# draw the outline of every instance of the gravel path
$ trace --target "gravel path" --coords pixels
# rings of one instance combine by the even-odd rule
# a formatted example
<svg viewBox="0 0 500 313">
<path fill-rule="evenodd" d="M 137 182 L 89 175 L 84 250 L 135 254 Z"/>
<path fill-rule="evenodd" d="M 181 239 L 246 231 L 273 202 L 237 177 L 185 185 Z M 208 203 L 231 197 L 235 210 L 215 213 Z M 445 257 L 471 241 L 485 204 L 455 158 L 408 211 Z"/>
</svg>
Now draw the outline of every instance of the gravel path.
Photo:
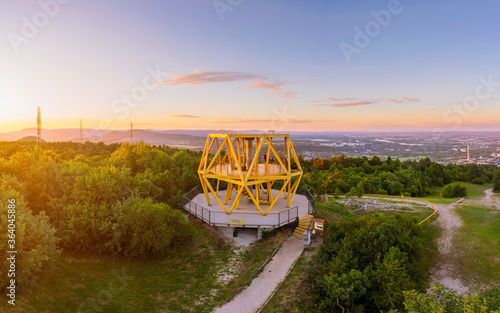
<svg viewBox="0 0 500 313">
<path fill-rule="evenodd" d="M 460 294 L 464 294 L 468 291 L 468 287 L 463 284 L 460 279 L 454 278 L 456 270 L 455 266 L 453 262 L 454 257 L 452 254 L 452 248 L 455 231 L 462 225 L 461 219 L 455 214 L 454 210 L 457 204 L 465 199 L 461 199 L 457 203 L 453 203 L 445 206 L 439 207 L 439 214 L 437 220 L 442 230 L 442 235 L 437 242 L 438 244 L 439 254 L 436 267 L 431 270 L 431 284 L 440 283 L 446 287 L 455 290 Z"/>
<path fill-rule="evenodd" d="M 497 194 L 493 192 L 493 189 L 487 189 L 489 190 L 485 190 L 485 197 L 482 199 L 481 204 L 482 206 L 496 208 L 494 209 L 500 210 L 500 204 L 497 197 L 496 199 L 494 196 L 497 195 Z"/>
<path fill-rule="evenodd" d="M 493 192 L 493 189 L 487 189 L 489 190 L 485 190 L 485 200 L 491 200 L 491 198 L 495 195 L 497 194 Z"/>
<path fill-rule="evenodd" d="M 214 310 L 213 313 L 255 313 L 264 303 L 278 285 L 285 277 L 288 270 L 296 259 L 300 256 L 304 248 L 303 241 L 294 235 L 285 241 L 277 253 L 273 258 L 264 268 L 262 273 L 252 281 L 250 285 L 229 302 L 223 306 Z"/>
</svg>

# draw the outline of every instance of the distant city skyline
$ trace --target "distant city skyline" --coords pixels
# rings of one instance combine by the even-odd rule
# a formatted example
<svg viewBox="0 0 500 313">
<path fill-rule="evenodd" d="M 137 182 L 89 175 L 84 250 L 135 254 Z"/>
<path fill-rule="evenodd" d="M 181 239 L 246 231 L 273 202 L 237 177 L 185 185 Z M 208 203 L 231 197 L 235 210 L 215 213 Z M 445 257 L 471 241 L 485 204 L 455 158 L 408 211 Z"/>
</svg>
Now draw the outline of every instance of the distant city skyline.
<svg viewBox="0 0 500 313">
<path fill-rule="evenodd" d="M 500 49 L 500 42 L 492 37 L 500 25 L 498 14 L 500 3 L 490 0 L 477 3 L 469 1 L 391 0 L 387 1 L 307 2 L 294 0 L 262 1 L 122 1 L 118 3 L 91 1 L 44 0 L 0 3 L 0 23 L 4 38 L 0 45 L 0 107 L 0 133 L 36 127 L 36 108 L 41 105 L 43 128 L 79 128 L 81 118 L 85 129 L 129 129 L 131 121 L 137 129 L 274 129 L 278 131 L 463 131 L 500 130 L 500 76 L 497 53 Z"/>
</svg>

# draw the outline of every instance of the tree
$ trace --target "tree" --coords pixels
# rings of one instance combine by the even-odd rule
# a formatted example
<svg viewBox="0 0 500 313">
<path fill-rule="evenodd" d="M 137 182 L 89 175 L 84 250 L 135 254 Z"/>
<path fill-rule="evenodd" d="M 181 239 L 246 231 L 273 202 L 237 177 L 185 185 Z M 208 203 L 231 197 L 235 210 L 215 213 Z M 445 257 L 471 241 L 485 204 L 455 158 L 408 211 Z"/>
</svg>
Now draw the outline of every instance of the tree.
<svg viewBox="0 0 500 313">
<path fill-rule="evenodd" d="M 440 284 L 435 284 L 432 288 L 432 293 L 420 293 L 414 290 L 404 292 L 405 298 L 404 304 L 407 311 L 417 313 L 425 313 L 429 312 L 446 313 L 479 312 L 486 313 L 500 313 L 500 287 L 496 286 L 477 294 L 472 294 L 460 295 L 455 291 L 447 288 Z"/>
<path fill-rule="evenodd" d="M 5 230 L 0 233 L 0 251 L 9 251 L 14 249 L 7 245 L 14 244 L 16 252 L 16 267 L 15 278 L 17 285 L 21 288 L 29 288 L 35 285 L 39 275 L 44 271 L 51 268 L 59 256 L 61 251 L 58 247 L 58 239 L 55 234 L 56 230 L 50 225 L 48 216 L 42 211 L 39 215 L 33 215 L 21 193 L 8 186 L 4 178 L 0 176 L 0 220 L 0 229 Z M 0 259 L 0 287 L 4 291 L 9 281 L 7 270 L 10 264 L 5 256 Z M 8 232 L 8 225 L 13 223 L 16 231 Z M 14 243 L 8 240 L 15 239 Z"/>
<path fill-rule="evenodd" d="M 326 291 L 326 296 L 320 301 L 320 308 L 324 309 L 339 306 L 343 311 L 346 307 L 356 312 L 356 308 L 361 309 L 359 304 L 360 300 L 366 297 L 368 289 L 370 286 L 370 282 L 367 277 L 357 270 L 354 269 L 347 273 L 339 274 L 332 273 L 324 277 L 324 287 Z"/>
<path fill-rule="evenodd" d="M 342 220 L 328 225 L 326 242 L 320 248 L 319 253 L 314 256 L 310 278 L 314 286 L 313 292 L 322 310 L 330 312 L 340 312 L 340 307 L 345 308 L 346 312 L 380 312 L 380 310 L 403 309 L 404 291 L 416 289 L 424 291 L 425 274 L 420 268 L 419 263 L 423 255 L 421 244 L 421 233 L 417 225 L 416 217 L 398 214 L 391 216 L 385 216 L 378 214 L 370 214 L 351 220 Z"/>
<path fill-rule="evenodd" d="M 446 186 L 442 189 L 440 194 L 442 198 L 451 198 L 466 197 L 468 193 L 467 187 L 460 183 L 453 183 Z"/>
<path fill-rule="evenodd" d="M 495 173 L 495 174 L 492 181 L 495 193 L 496 192 L 500 192 L 500 170 L 497 170 Z"/>
</svg>

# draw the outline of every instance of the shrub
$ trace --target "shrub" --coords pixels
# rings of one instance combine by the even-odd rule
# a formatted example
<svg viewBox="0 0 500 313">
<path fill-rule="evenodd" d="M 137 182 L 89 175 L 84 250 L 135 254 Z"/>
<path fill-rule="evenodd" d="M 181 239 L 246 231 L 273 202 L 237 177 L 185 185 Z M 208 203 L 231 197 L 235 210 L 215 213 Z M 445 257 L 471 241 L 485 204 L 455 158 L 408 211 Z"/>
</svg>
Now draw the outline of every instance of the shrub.
<svg viewBox="0 0 500 313">
<path fill-rule="evenodd" d="M 494 191 L 499 192 L 500 190 L 500 170 L 497 170 L 495 173 L 495 174 L 492 181 L 494 189 Z"/>
<path fill-rule="evenodd" d="M 468 193 L 468 191 L 466 187 L 460 183 L 453 183 L 446 186 L 442 189 L 440 194 L 442 198 L 449 198 L 466 197 Z"/>
<path fill-rule="evenodd" d="M 405 298 L 404 304 L 406 309 L 410 312 L 419 313 L 435 312 L 448 313 L 474 312 L 495 313 L 499 313 L 500 303 L 500 287 L 496 286 L 488 290 L 485 290 L 478 294 L 472 294 L 460 295 L 455 291 L 447 288 L 440 284 L 435 284 L 432 288 L 432 292 L 428 293 L 419 293 L 415 290 L 404 292 Z"/>
<path fill-rule="evenodd" d="M 119 201 L 111 206 L 101 205 L 79 204 L 70 205 L 65 208 L 65 218 L 67 225 L 63 232 L 63 243 L 66 247 L 78 250 L 100 253 L 109 253 L 122 254 L 131 258 L 148 257 L 165 257 L 171 250 L 183 245 L 191 237 L 192 227 L 186 220 L 181 212 L 170 208 L 167 204 L 154 202 L 151 198 L 145 199 L 132 197 L 123 201 Z"/>
<path fill-rule="evenodd" d="M 164 257 L 173 249 L 186 245 L 186 241 L 191 237 L 192 231 L 192 225 L 188 222 L 180 211 L 171 209 L 167 204 L 161 203 L 154 203 L 152 199 L 130 198 L 122 203 L 118 203 L 114 208 L 115 214 L 119 214 L 118 221 L 118 228 L 113 232 L 119 239 L 115 241 L 115 247 L 117 251 L 122 250 L 125 255 L 131 257 Z"/>
<path fill-rule="evenodd" d="M 385 216 L 378 214 L 371 214 L 352 220 L 344 220 L 331 224 L 327 224 L 327 237 L 318 254 L 314 256 L 313 266 L 309 274 L 309 278 L 314 286 L 312 290 L 315 299 L 322 310 L 330 312 L 340 312 L 340 307 L 345 308 L 346 312 L 380 312 L 380 310 L 399 309 L 403 308 L 404 295 L 402 291 L 416 289 L 424 290 L 425 274 L 419 263 L 423 255 L 420 232 L 416 218 L 412 216 L 398 214 L 391 216 Z"/>
<path fill-rule="evenodd" d="M 380 189 L 376 191 L 376 194 L 383 195 L 388 195 L 388 192 L 387 191 L 383 189 Z"/>
<path fill-rule="evenodd" d="M 11 238 L 7 236 L 12 234 L 7 232 L 11 212 L 9 212 L 9 199 L 15 199 L 15 232 L 13 232 L 15 242 L 16 258 L 16 265 L 15 277 L 8 278 L 8 271 L 10 264 L 4 254 L 0 260 L 0 286 L 2 290 L 6 290 L 7 282 L 14 278 L 18 287 L 22 289 L 33 287 L 42 271 L 51 268 L 61 252 L 57 247 L 59 239 L 55 235 L 56 230 L 50 225 L 48 216 L 42 211 L 39 215 L 33 215 L 31 211 L 27 207 L 26 202 L 21 194 L 7 186 L 4 179 L 0 177 L 0 228 L 2 231 L 0 234 L 0 251 L 4 252 L 12 250 L 8 245 Z"/>
<path fill-rule="evenodd" d="M 477 179 L 473 179 L 472 182 L 473 184 L 482 185 L 486 182 L 481 178 L 475 178 Z"/>
</svg>

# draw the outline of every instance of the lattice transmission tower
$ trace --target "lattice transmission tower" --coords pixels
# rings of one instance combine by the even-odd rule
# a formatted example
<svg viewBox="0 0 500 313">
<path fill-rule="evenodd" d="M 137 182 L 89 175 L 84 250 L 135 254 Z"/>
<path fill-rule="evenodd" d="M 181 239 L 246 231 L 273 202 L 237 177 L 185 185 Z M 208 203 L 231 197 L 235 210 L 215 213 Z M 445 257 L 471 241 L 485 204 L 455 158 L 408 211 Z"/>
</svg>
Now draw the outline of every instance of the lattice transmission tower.
<svg viewBox="0 0 500 313">
<path fill-rule="evenodd" d="M 39 105 L 37 108 L 37 144 L 40 145 L 41 143 L 42 122 L 41 121 L 41 108 Z"/>
</svg>

